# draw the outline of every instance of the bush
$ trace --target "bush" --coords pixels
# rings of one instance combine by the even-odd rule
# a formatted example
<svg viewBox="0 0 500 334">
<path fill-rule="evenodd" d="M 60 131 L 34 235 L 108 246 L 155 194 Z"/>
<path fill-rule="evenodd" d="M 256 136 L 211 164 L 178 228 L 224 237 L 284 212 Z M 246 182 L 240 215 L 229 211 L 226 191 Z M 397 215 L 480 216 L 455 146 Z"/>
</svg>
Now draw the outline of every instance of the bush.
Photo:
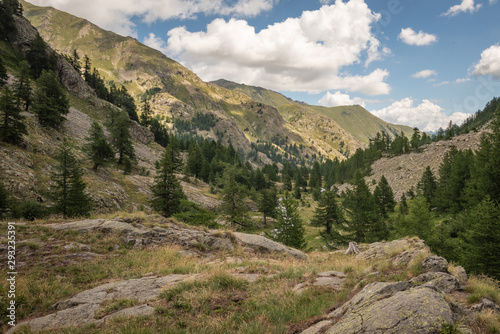
<svg viewBox="0 0 500 334">
<path fill-rule="evenodd" d="M 182 212 L 174 214 L 174 217 L 188 224 L 193 225 L 200 225 L 205 226 L 209 228 L 215 228 L 219 226 L 214 220 L 216 215 L 212 212 L 201 208 L 194 203 L 184 199 L 182 201 L 181 199 L 180 210 Z"/>
<path fill-rule="evenodd" d="M 13 218 L 23 218 L 27 220 L 32 221 L 36 219 L 42 219 L 48 216 L 48 209 L 41 203 L 37 201 L 32 199 L 28 199 L 19 203 L 15 203 L 12 207 L 12 211 L 11 213 Z"/>
</svg>

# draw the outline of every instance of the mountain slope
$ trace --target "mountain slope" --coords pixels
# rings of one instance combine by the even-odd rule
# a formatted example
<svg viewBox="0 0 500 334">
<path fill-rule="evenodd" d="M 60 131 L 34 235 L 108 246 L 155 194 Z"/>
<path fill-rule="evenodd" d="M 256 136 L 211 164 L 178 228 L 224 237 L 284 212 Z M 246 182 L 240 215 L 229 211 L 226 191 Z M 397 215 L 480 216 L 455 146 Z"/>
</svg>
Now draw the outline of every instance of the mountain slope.
<svg viewBox="0 0 500 334">
<path fill-rule="evenodd" d="M 287 129 L 285 122 L 276 109 L 254 101 L 240 92 L 234 92 L 203 81 L 195 74 L 178 63 L 156 50 L 150 48 L 129 37 L 124 37 L 102 29 L 87 21 L 49 7 L 36 7 L 24 1 L 25 15 L 39 31 L 44 40 L 55 49 L 63 53 L 69 53 L 75 48 L 81 56 L 86 55 L 91 59 L 92 67 L 96 67 L 105 80 L 123 84 L 135 97 L 138 105 L 145 93 L 150 92 L 153 112 L 160 116 L 173 128 L 175 119 L 191 120 L 198 113 L 208 113 L 214 115 L 217 124 L 208 131 L 196 131 L 202 136 L 215 139 L 222 134 L 223 138 L 246 151 L 250 149 L 250 143 L 260 141 L 270 141 L 275 137 L 288 138 L 289 144 L 304 144 L 302 137 Z M 314 149 L 303 151 L 313 153 Z"/>
<path fill-rule="evenodd" d="M 288 98 L 279 93 L 259 87 L 250 86 L 236 83 L 225 80 L 219 80 L 212 82 L 221 86 L 235 91 L 239 91 L 245 93 L 253 99 L 260 102 L 268 104 L 278 109 L 280 113 L 285 119 L 294 121 L 293 118 L 305 111 L 326 117 L 336 122 L 340 127 L 348 132 L 361 142 L 368 144 L 370 138 L 373 138 L 377 132 L 384 131 L 388 133 L 400 133 L 402 130 L 407 136 L 412 134 L 413 130 L 410 126 L 397 125 L 388 123 L 375 116 L 359 105 L 332 107 L 325 107 L 309 105 L 305 103 L 298 102 Z"/>
</svg>

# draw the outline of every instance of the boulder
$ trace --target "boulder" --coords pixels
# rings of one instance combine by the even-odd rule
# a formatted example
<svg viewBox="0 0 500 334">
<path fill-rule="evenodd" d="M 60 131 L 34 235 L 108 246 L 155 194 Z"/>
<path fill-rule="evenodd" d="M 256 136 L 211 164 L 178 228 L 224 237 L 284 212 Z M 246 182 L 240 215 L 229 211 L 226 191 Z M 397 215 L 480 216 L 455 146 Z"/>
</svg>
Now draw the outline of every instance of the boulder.
<svg viewBox="0 0 500 334">
<path fill-rule="evenodd" d="M 422 263 L 422 269 L 426 272 L 441 272 L 448 273 L 448 262 L 445 258 L 437 256 L 428 256 Z"/>
<path fill-rule="evenodd" d="M 389 242 L 378 242 L 370 244 L 364 248 L 362 250 L 357 256 L 363 259 L 369 260 L 385 258 L 390 258 L 398 254 L 400 254 L 406 251 L 412 251 L 418 250 L 424 252 L 430 252 L 428 246 L 426 246 L 424 241 L 418 238 L 412 238 L 408 239 L 402 239 L 396 240 Z M 412 253 L 412 258 L 419 253 Z M 410 257 L 410 254 L 406 255 Z"/>
<path fill-rule="evenodd" d="M 267 253 L 276 253 L 285 255 L 289 255 L 301 260 L 307 260 L 307 255 L 303 252 L 293 248 L 284 245 L 261 236 L 236 232 L 233 233 L 233 234 L 238 244 L 244 247 L 248 247 L 256 251 Z"/>
<path fill-rule="evenodd" d="M 411 282 L 381 283 L 376 282 L 368 285 L 343 306 L 330 314 L 331 319 L 340 319 L 324 333 L 337 334 L 378 333 L 438 333 L 443 323 L 453 323 L 453 313 L 442 293 L 432 288 L 423 286 L 415 287 Z"/>
<path fill-rule="evenodd" d="M 447 293 L 451 292 L 459 288 L 459 280 L 454 276 L 441 272 L 428 272 L 411 279 L 412 283 L 421 285 L 425 287 L 432 287 L 440 291 Z"/>
<path fill-rule="evenodd" d="M 12 333 L 20 327 L 25 325 L 35 332 L 45 330 L 52 330 L 57 328 L 79 326 L 94 323 L 98 324 L 114 317 L 123 316 L 133 316 L 153 314 L 154 309 L 145 303 L 157 297 L 164 288 L 172 286 L 181 282 L 199 277 L 198 273 L 193 275 L 171 275 L 159 277 L 155 276 L 108 283 L 77 294 L 71 298 L 53 305 L 57 312 L 52 314 L 22 322 L 17 326 L 10 329 L 7 333 Z M 102 318 L 96 317 L 96 313 L 100 308 L 103 302 L 118 301 L 121 300 L 131 300 L 142 305 L 125 308 L 112 313 Z"/>
<path fill-rule="evenodd" d="M 346 278 L 345 274 L 341 272 L 331 271 L 323 272 L 318 274 L 313 286 L 326 288 L 341 291 L 344 287 L 344 282 Z"/>
</svg>

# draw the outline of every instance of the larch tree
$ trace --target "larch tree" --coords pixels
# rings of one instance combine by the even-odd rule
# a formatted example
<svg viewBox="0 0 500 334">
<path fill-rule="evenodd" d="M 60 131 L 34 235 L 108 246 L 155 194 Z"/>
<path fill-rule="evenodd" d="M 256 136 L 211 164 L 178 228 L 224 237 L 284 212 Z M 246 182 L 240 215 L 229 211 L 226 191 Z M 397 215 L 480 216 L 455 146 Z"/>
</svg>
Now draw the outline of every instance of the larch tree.
<svg viewBox="0 0 500 334">
<path fill-rule="evenodd" d="M 86 139 L 86 143 L 83 148 L 88 158 L 92 161 L 93 165 L 93 170 L 96 171 L 99 166 L 104 166 L 114 160 L 114 151 L 107 139 L 102 128 L 98 123 L 94 121 L 91 126 L 88 136 Z"/>
<path fill-rule="evenodd" d="M 304 235 L 305 235 L 305 230 L 301 219 L 298 212 L 298 208 L 296 200 L 292 198 L 289 194 L 287 194 L 279 200 L 277 211 L 278 219 L 274 229 L 271 232 L 274 239 L 276 241 L 297 249 L 304 249 L 307 245 Z"/>
<path fill-rule="evenodd" d="M 111 127 L 111 141 L 113 146 L 118 154 L 118 158 L 117 163 L 122 166 L 127 158 L 131 162 L 136 162 L 136 157 L 129 129 L 131 122 L 127 112 L 122 110 L 115 118 L 113 123 Z"/>
<path fill-rule="evenodd" d="M 37 114 L 39 122 L 42 126 L 50 127 L 56 129 L 57 129 L 66 118 L 65 116 L 69 113 L 69 101 L 54 72 L 43 70 L 40 76 L 37 80 L 37 90 L 36 88 L 33 104 L 33 111 Z"/>
<path fill-rule="evenodd" d="M 6 142 L 15 145 L 20 144 L 23 138 L 23 134 L 28 134 L 24 122 L 24 118 L 21 114 L 21 111 L 18 107 L 15 101 L 15 98 L 8 86 L 3 86 L 0 92 L 0 141 Z"/>
<path fill-rule="evenodd" d="M 324 227 L 324 230 L 320 232 L 320 234 L 329 247 L 335 248 L 348 242 L 349 231 L 347 231 L 345 218 L 341 207 L 338 202 L 335 192 L 331 191 L 323 191 L 319 200 L 317 208 L 315 209 L 314 216 L 310 223 L 315 226 Z"/>
<path fill-rule="evenodd" d="M 393 191 L 384 175 L 382 176 L 375 189 L 373 194 L 379 210 L 381 217 L 385 219 L 388 217 L 388 213 L 393 212 L 396 204 L 394 197 Z"/>
</svg>

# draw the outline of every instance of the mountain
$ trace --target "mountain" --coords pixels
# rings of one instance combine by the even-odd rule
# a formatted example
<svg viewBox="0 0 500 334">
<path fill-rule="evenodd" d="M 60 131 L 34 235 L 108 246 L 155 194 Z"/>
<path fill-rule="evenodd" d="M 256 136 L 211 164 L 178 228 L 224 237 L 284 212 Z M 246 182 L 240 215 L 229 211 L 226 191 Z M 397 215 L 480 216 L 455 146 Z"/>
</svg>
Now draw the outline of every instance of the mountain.
<svg viewBox="0 0 500 334">
<path fill-rule="evenodd" d="M 385 131 L 390 134 L 400 134 L 402 130 L 407 136 L 411 136 L 413 129 L 408 126 L 391 124 L 386 122 L 375 116 L 359 105 L 332 107 L 313 106 L 305 103 L 292 100 L 279 93 L 259 87 L 235 83 L 227 80 L 222 79 L 212 82 L 223 87 L 244 93 L 256 101 L 268 104 L 278 109 L 281 115 L 295 128 L 300 132 L 304 123 L 300 121 L 305 117 L 314 117 L 315 121 L 307 126 L 316 125 L 321 133 L 320 127 L 324 122 L 329 123 L 334 122 L 352 137 L 346 140 L 356 140 L 365 144 L 369 144 L 369 139 L 374 137 L 377 132 Z M 317 140 L 332 144 L 338 144 L 338 139 L 329 141 L 322 138 L 320 133 Z M 316 122 L 320 118 L 322 122 Z"/>
<path fill-rule="evenodd" d="M 87 55 L 105 80 L 124 85 L 134 96 L 138 104 L 144 96 L 148 95 L 154 112 L 167 122 L 171 128 L 175 128 L 175 118 L 191 122 L 197 113 L 214 115 L 216 123 L 209 131 L 195 129 L 197 134 L 214 139 L 218 137 L 231 142 L 250 156 L 252 150 L 258 150 L 252 143 L 264 142 L 271 143 L 275 153 L 284 155 L 292 144 L 298 145 L 302 157 L 313 157 L 318 153 L 334 158 L 344 159 L 359 148 L 366 147 L 370 138 L 380 131 L 411 133 L 410 128 L 388 124 L 358 106 L 327 108 L 312 106 L 292 101 L 282 95 L 265 89 L 235 84 L 228 81 L 204 82 L 195 74 L 175 61 L 129 37 L 124 37 L 102 29 L 84 19 L 78 18 L 50 7 L 38 7 L 23 1 L 26 16 L 39 31 L 42 37 L 55 49 L 67 54 L 76 49 L 80 55 Z M 260 162 L 269 163 L 269 159 L 259 153 Z"/>
</svg>

